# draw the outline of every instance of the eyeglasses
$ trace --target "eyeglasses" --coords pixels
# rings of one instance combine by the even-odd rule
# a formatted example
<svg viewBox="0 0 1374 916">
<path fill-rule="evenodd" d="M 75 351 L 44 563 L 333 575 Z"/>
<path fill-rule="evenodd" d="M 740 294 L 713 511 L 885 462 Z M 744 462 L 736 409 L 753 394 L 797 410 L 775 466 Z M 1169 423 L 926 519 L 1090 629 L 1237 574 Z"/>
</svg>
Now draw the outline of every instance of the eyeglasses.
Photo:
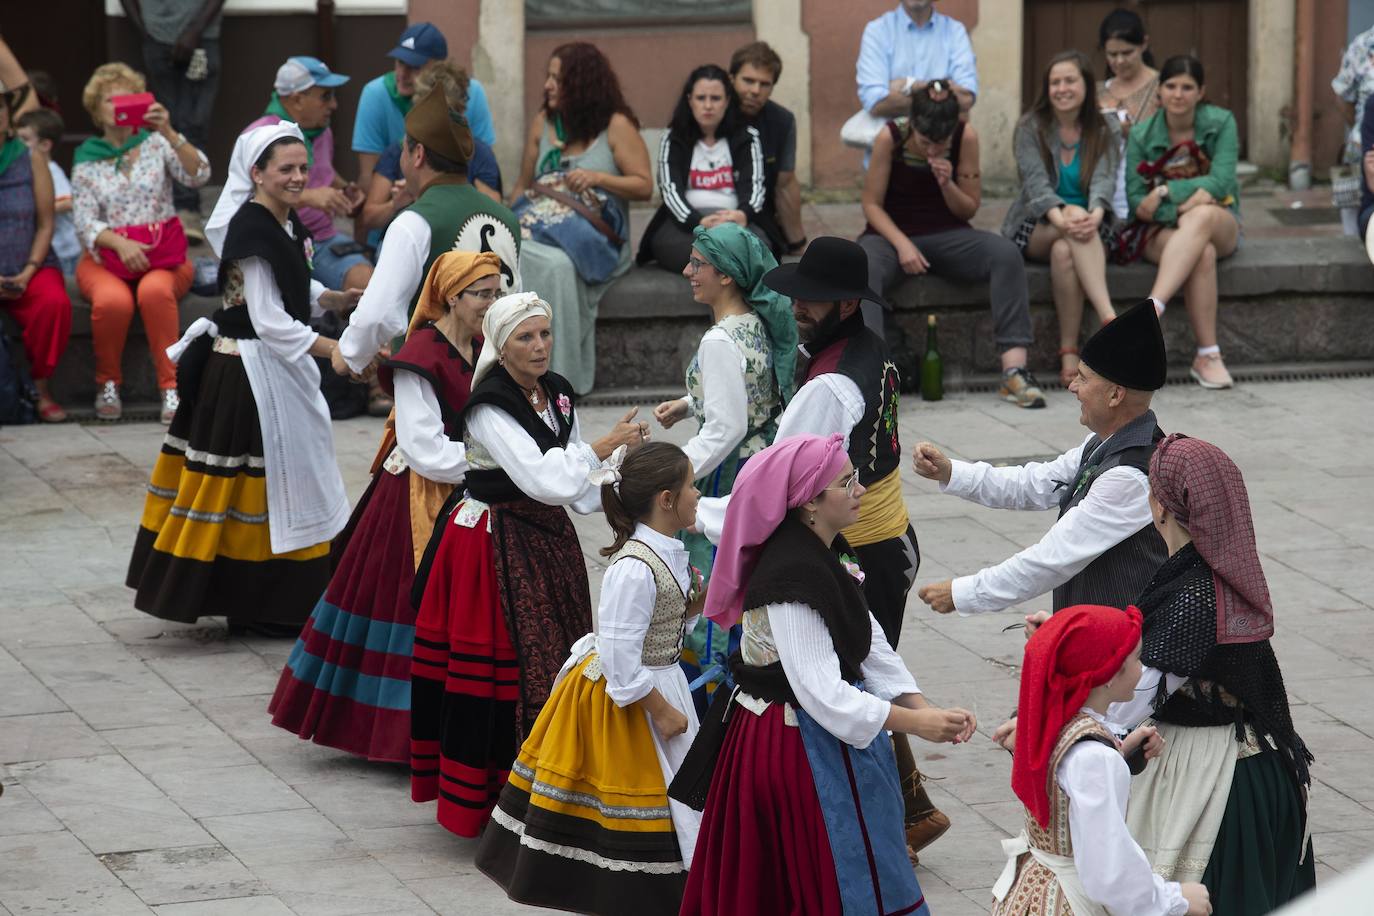
<svg viewBox="0 0 1374 916">
<path fill-rule="evenodd" d="M 484 290 L 463 290 L 462 295 L 468 296 L 482 302 L 491 303 L 500 295 L 500 290 L 494 290 L 486 289 Z"/>
<path fill-rule="evenodd" d="M 687 267 L 687 273 L 694 276 L 703 266 L 707 266 L 709 262 L 691 255 L 688 260 Z"/>
<path fill-rule="evenodd" d="M 849 498 L 857 498 L 860 485 L 857 469 L 843 480 L 840 486 L 825 487 L 826 490 L 844 490 L 846 494 Z"/>
</svg>

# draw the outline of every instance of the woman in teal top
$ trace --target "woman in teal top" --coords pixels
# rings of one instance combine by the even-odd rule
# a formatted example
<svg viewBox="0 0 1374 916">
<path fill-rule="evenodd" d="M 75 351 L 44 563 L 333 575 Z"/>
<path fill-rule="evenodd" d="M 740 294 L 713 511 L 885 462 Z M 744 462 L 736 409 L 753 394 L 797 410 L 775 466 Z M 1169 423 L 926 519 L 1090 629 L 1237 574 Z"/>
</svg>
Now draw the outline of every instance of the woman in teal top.
<svg viewBox="0 0 1374 916">
<path fill-rule="evenodd" d="M 1121 133 L 1118 119 L 1102 116 L 1096 97 L 1096 81 L 1088 59 L 1078 51 L 1065 51 L 1052 58 L 1043 76 L 1041 92 L 1032 108 L 1021 118 L 1014 133 L 1014 148 L 1022 190 L 1010 209 L 1001 231 L 1032 261 L 1049 261 L 1060 336 L 1060 382 L 1067 388 L 1078 371 L 1078 344 L 1085 297 L 1103 324 L 1115 317 L 1106 281 L 1106 250 L 1113 236 L 1114 214 L 1112 206 L 1121 147 Z"/>
<path fill-rule="evenodd" d="M 1190 375 L 1206 389 L 1230 388 L 1233 383 L 1217 345 L 1217 260 L 1233 254 L 1240 240 L 1239 189 L 1234 172 L 1238 156 L 1238 130 L 1231 111 L 1204 102 L 1204 68 L 1196 58 L 1179 55 L 1166 61 L 1160 72 L 1160 109 L 1130 132 L 1127 155 L 1127 198 L 1135 219 L 1151 226 L 1143 257 L 1159 267 L 1150 295 L 1161 317 L 1170 298 L 1182 290 L 1198 346 Z"/>
<path fill-rule="evenodd" d="M 764 286 L 763 277 L 778 264 L 759 236 L 732 221 L 710 227 L 696 226 L 689 258 L 683 273 L 691 285 L 694 299 L 711 309 L 712 320 L 686 370 L 686 396 L 658 404 L 653 414 L 665 429 L 692 414 L 699 429 L 683 449 L 692 463 L 697 490 L 704 496 L 716 497 L 728 495 L 742 466 L 752 456 L 773 443 L 780 414 L 794 392 L 798 333 L 790 299 Z M 702 616 L 685 643 L 682 663 L 691 682 L 731 651 L 730 634 Z M 683 532 L 681 536 L 689 551 L 690 562 L 709 581 L 715 549 L 703 534 Z M 710 689 L 696 693 L 702 704 Z"/>
</svg>

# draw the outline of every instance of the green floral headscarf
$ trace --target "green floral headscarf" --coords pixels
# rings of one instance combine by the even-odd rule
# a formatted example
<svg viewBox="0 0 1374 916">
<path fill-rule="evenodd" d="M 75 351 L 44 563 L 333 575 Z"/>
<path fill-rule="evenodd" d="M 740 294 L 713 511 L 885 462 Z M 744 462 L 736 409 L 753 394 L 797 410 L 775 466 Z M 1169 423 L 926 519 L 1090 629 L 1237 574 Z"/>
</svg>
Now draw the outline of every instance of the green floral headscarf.
<svg viewBox="0 0 1374 916">
<path fill-rule="evenodd" d="M 759 317 L 770 340 L 774 372 L 783 404 L 788 403 L 795 390 L 795 369 L 799 339 L 790 299 L 766 287 L 762 282 L 764 275 L 777 266 L 777 261 L 753 232 L 731 221 L 707 229 L 697 225 L 693 234 L 693 246 L 715 269 L 728 276 L 738 285 L 747 303 Z"/>
</svg>

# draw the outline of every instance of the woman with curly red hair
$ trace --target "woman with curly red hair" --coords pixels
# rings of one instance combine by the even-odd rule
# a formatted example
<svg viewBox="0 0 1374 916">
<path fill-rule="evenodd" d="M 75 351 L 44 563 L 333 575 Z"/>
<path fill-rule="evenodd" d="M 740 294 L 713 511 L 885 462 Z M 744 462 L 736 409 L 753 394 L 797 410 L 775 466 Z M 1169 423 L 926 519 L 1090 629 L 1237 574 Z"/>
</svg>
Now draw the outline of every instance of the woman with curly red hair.
<svg viewBox="0 0 1374 916">
<path fill-rule="evenodd" d="M 648 151 L 639 132 L 639 122 L 624 99 L 617 76 L 606 57 L 590 42 L 573 42 L 557 47 L 550 56 L 544 88 L 545 100 L 529 129 L 520 175 L 512 194 L 512 204 L 522 216 L 522 223 L 564 223 L 586 231 L 575 239 L 540 233 L 522 243 L 520 266 L 523 287 L 553 303 L 553 369 L 568 379 L 580 395 L 592 390 L 595 374 L 595 320 L 600 299 L 612 280 L 629 269 L 628 200 L 648 200 L 653 192 Z M 569 208 L 550 195 L 526 194 L 533 186 L 565 197 L 571 195 L 597 215 L 603 229 L 586 219 L 568 221 L 546 211 Z M 608 254 L 594 249 L 613 238 L 609 269 L 591 270 L 594 258 Z"/>
</svg>

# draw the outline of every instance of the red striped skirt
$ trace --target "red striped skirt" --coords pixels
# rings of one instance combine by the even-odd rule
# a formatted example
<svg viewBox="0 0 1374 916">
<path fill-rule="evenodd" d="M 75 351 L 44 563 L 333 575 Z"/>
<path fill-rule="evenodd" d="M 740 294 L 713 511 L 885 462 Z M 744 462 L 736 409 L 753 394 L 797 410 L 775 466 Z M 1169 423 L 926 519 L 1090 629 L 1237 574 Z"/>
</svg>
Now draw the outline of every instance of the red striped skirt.
<svg viewBox="0 0 1374 916">
<path fill-rule="evenodd" d="M 591 605 L 585 564 L 573 526 L 564 509 L 525 500 L 495 505 L 469 528 L 453 521 L 462 515 L 463 503 L 441 528 L 417 617 L 412 664 L 412 797 L 417 803 L 438 799 L 438 821 L 457 835 L 479 835 L 505 783 L 521 741 L 538 716 L 573 642 L 591 629 Z"/>
</svg>

